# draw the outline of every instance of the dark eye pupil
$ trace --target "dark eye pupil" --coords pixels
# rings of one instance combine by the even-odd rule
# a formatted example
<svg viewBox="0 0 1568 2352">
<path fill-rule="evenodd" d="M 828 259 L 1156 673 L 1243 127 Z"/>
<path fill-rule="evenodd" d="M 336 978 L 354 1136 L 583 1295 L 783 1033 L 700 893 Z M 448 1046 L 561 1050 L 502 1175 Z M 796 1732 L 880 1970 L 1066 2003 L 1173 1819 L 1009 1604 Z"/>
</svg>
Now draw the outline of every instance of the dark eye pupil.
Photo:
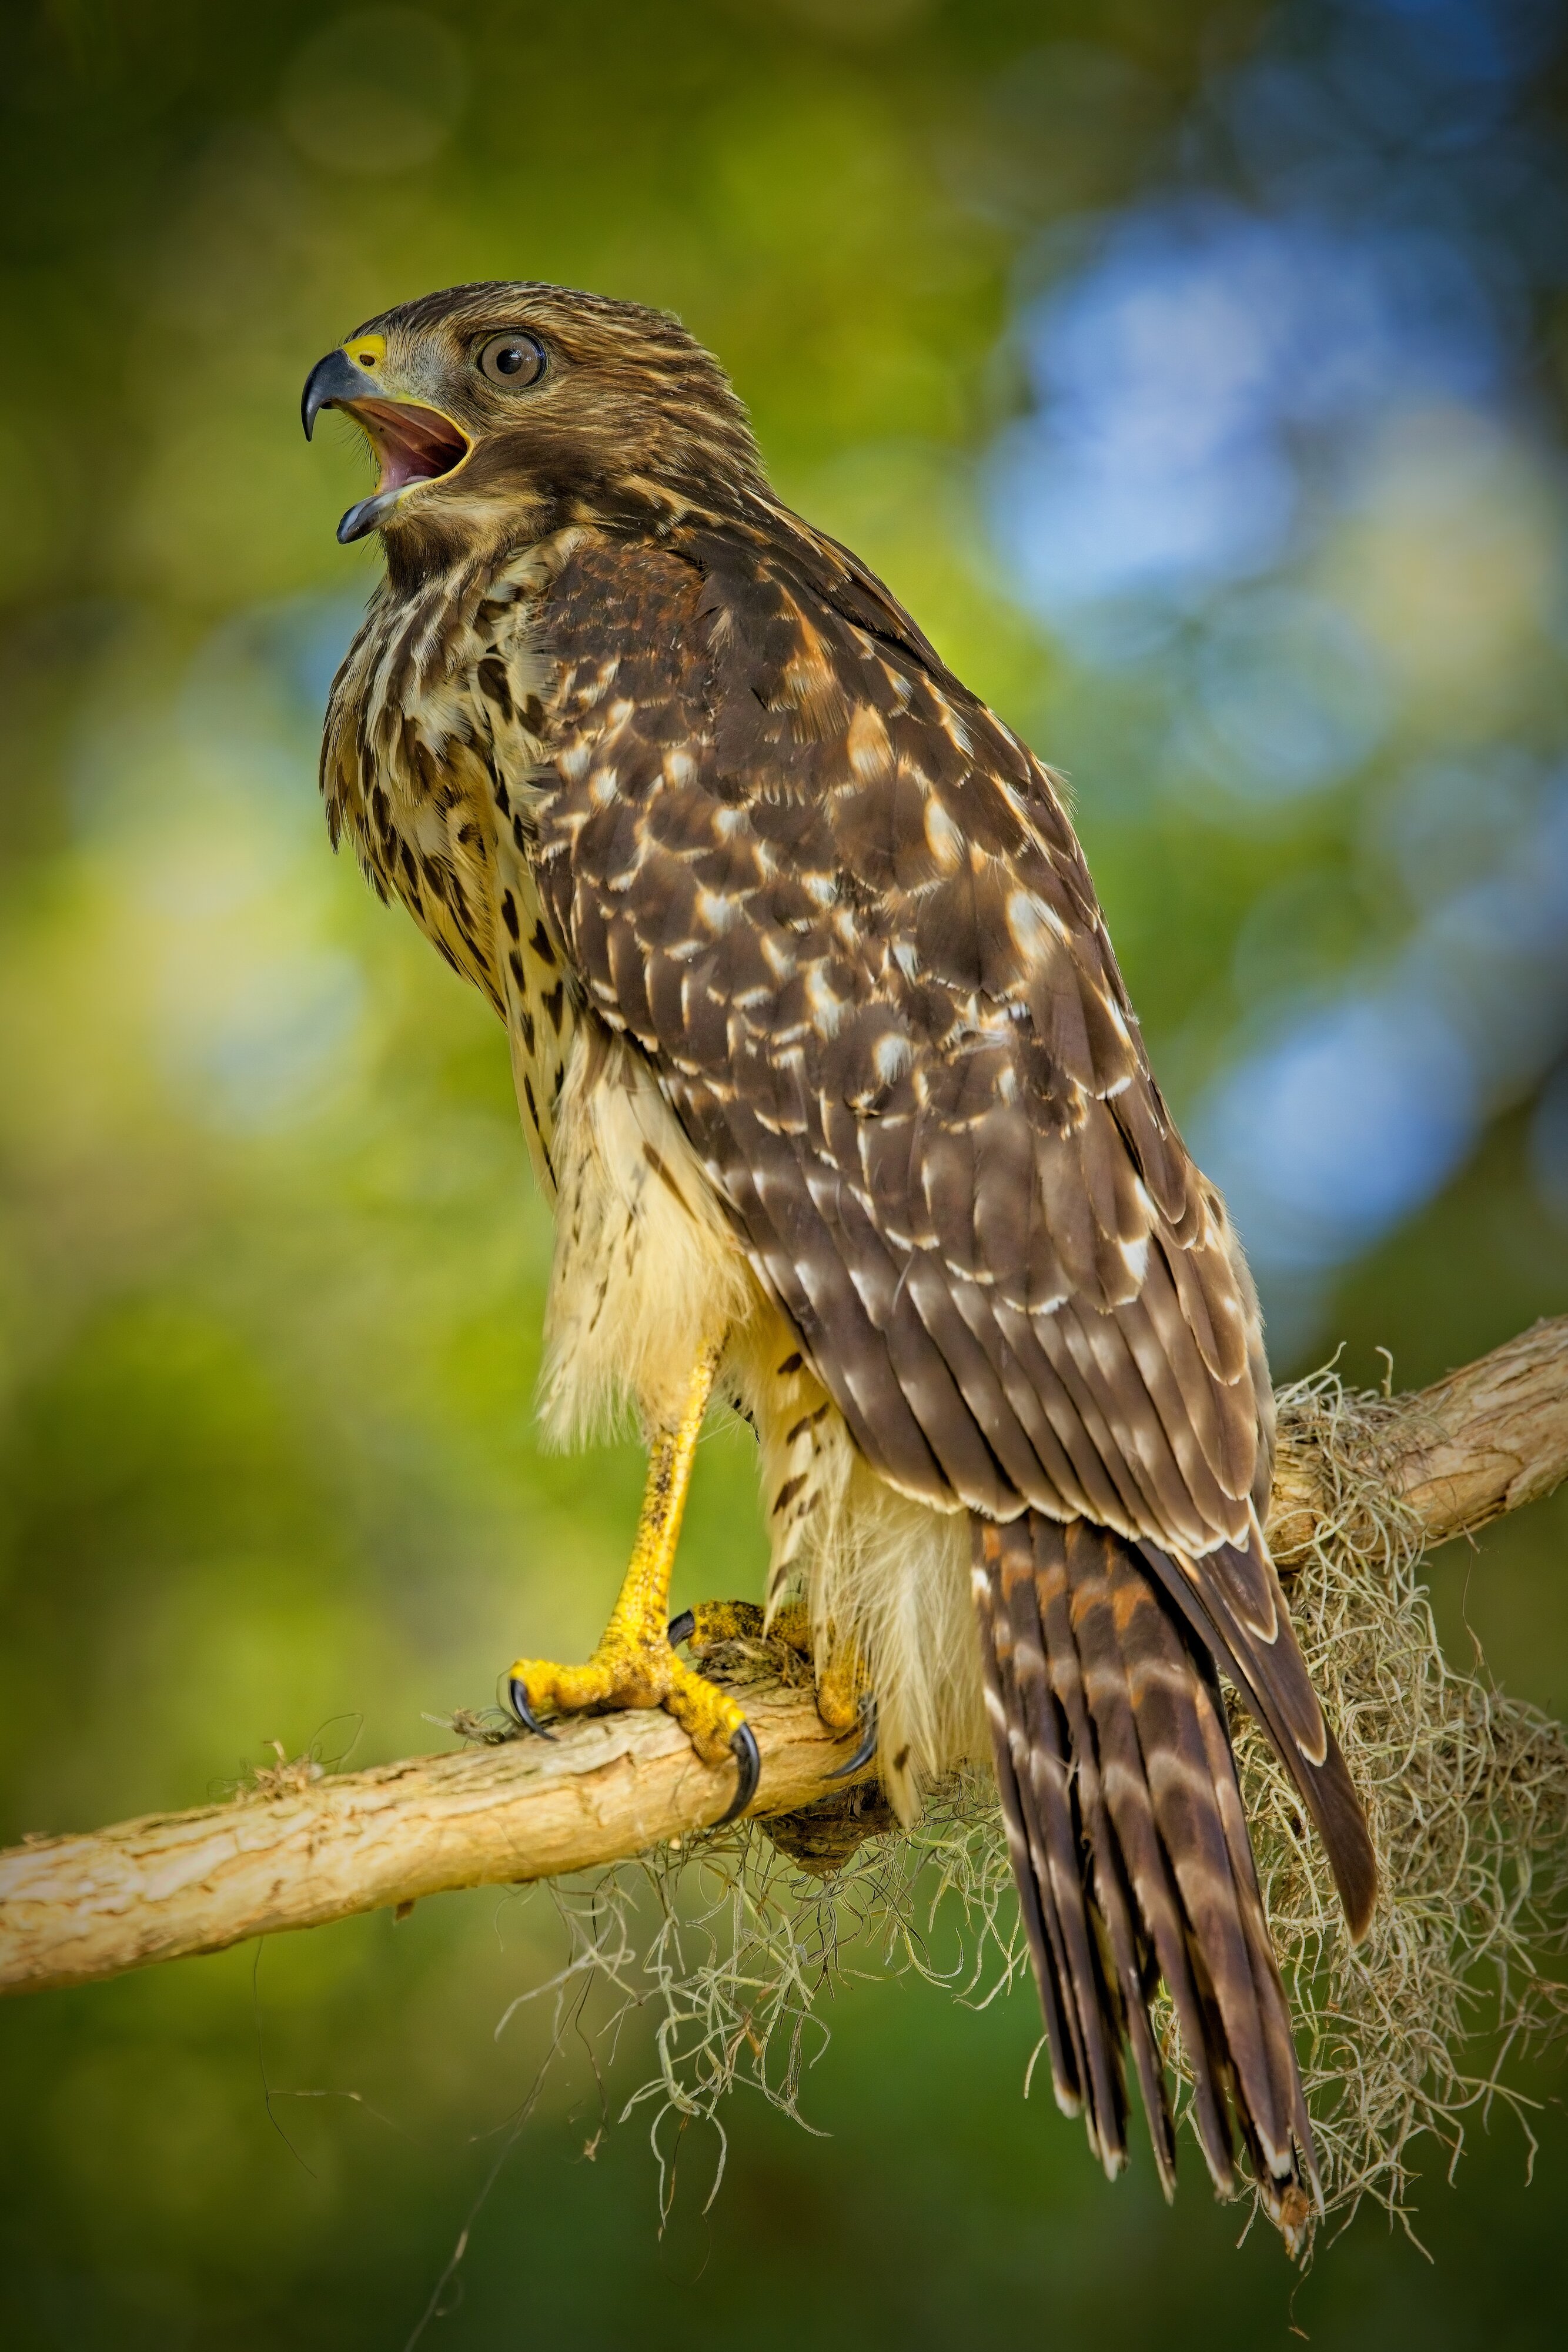
<svg viewBox="0 0 1568 2352">
<path fill-rule="evenodd" d="M 509 344 L 496 352 L 493 363 L 501 373 L 515 374 L 527 364 L 527 354 L 523 348 L 516 344 Z"/>
</svg>

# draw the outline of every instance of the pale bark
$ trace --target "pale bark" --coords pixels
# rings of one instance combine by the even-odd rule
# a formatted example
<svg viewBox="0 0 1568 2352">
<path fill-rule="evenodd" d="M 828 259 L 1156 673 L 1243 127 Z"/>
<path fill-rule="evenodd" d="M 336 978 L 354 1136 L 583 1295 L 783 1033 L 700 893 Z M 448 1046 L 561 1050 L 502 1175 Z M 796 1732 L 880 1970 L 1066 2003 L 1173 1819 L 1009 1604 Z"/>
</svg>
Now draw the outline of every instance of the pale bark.
<svg viewBox="0 0 1568 2352">
<path fill-rule="evenodd" d="M 1427 1549 L 1478 1530 L 1493 1519 L 1551 1493 L 1568 1474 L 1568 1320 L 1567 1317 L 1542 1321 L 1492 1352 L 1413 1395 L 1399 1397 L 1363 1423 L 1361 1465 L 1410 1513 Z M 1330 1502 L 1323 1462 L 1312 1443 L 1294 1435 L 1286 1423 L 1276 1466 L 1267 1531 L 1276 1559 L 1284 1570 L 1307 1549 Z"/>
<path fill-rule="evenodd" d="M 732 1792 L 732 1768 L 706 1769 L 669 1718 L 647 1712 L 563 1725 L 552 1743 L 528 1738 L 329 1777 L 287 1766 L 232 1802 L 120 1824 L 99 1832 L 34 1840 L 0 1853 L 0 1990 L 36 1989 L 107 1977 L 149 1963 L 476 1885 L 526 1882 L 612 1862 L 695 1832 L 719 1818 Z M 1367 1463 L 1435 1545 L 1550 1492 L 1568 1472 L 1568 1318 L 1537 1327 L 1416 1396 L 1396 1400 L 1367 1426 Z M 787 1812 L 843 1787 L 826 1779 L 845 1748 L 821 1723 L 809 1693 L 762 1685 L 745 1693 L 764 1766 L 756 1812 Z M 1270 1517 L 1270 1535 L 1284 1570 L 1306 1549 L 1330 1493 L 1325 1464 L 1311 1442 L 1286 1435 Z"/>
</svg>

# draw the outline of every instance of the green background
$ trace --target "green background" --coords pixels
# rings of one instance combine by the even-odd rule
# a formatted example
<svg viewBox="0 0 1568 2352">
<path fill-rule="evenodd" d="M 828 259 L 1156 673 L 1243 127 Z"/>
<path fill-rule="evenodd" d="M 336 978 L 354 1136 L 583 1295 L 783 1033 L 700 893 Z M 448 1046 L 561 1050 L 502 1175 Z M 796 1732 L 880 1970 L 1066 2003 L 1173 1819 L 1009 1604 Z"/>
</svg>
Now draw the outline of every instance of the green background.
<svg viewBox="0 0 1568 2352">
<path fill-rule="evenodd" d="M 1358 785 L 1257 821 L 1128 795 L 1129 686 L 1084 673 L 1005 593 L 981 521 L 977 461 L 1022 397 L 1009 315 L 1052 222 L 1130 199 L 1261 19 L 1248 5 L 920 5 L 920 0 L 564 0 L 340 20 L 306 5 L 57 3 L 11 13 L 5 79 L 0 727 L 0 1830 L 8 1838 L 201 1801 L 281 1748 L 369 1762 L 438 1743 L 423 1714 L 486 1702 L 514 1650 L 580 1654 L 614 1591 L 641 1483 L 634 1448 L 548 1457 L 530 1421 L 549 1237 L 517 1131 L 503 1040 L 487 1013 L 325 845 L 312 764 L 327 678 L 376 560 L 331 538 L 364 476 L 346 427 L 299 438 L 298 386 L 314 358 L 386 302 L 461 278 L 538 275 L 674 307 L 733 370 L 784 495 L 881 569 L 956 667 L 1050 757 L 1071 735 L 1081 828 L 1155 1053 L 1181 1104 L 1236 1009 L 1236 938 L 1281 877 L 1351 870 Z M 509 2133 L 541 2054 L 538 2021 L 496 2023 L 559 1948 L 546 1905 L 484 1892 L 0 2010 L 0 2334 L 11 2347 L 400 2347 L 502 2157 L 428 2342 L 866 2347 L 1172 2342 L 1524 2347 L 1560 2341 L 1567 2139 L 1552 2065 L 1520 2075 L 1543 2102 L 1533 2182 L 1514 2126 L 1475 2124 L 1452 2186 L 1430 2148 L 1417 2217 L 1431 2261 L 1369 2210 L 1299 2284 L 1273 2242 L 1213 2205 L 1190 2155 L 1170 2214 L 1144 2161 L 1112 2189 L 1023 2070 L 1038 2029 L 1022 1994 L 976 2015 L 920 1985 L 861 1986 L 841 1999 L 806 2103 L 819 2139 L 737 2098 L 726 2186 L 702 2218 L 712 2150 L 694 2149 L 663 2240 L 643 2125 L 612 2122 L 646 2055 L 633 2036 L 601 2095 L 580 2057 Z M 1531 1171 L 1528 1101 L 1505 1108 L 1440 1196 L 1336 1280 L 1305 1355 L 1416 1385 L 1568 1303 L 1568 1228 Z M 1568 1707 L 1568 1598 L 1560 1501 L 1433 1565 L 1445 1638 L 1540 1704 Z M 763 1552 L 747 1450 L 723 1433 L 705 1446 L 675 1597 L 757 1591 Z M 1542 644 L 1497 688 L 1486 726 L 1557 706 L 1562 658 Z M 1561 397 L 1550 303 L 1537 323 L 1543 414 Z M 1336 919 L 1353 945 L 1382 918 L 1347 882 Z M 1082 105 L 1012 102 L 1071 84 Z"/>
</svg>

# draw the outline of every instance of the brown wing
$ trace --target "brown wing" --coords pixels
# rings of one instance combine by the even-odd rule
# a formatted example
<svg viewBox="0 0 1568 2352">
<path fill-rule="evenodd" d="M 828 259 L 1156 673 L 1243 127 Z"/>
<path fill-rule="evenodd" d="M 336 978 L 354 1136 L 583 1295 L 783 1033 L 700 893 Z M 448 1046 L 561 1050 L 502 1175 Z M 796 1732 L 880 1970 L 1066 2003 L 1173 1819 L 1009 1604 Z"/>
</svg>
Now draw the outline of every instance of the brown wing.
<svg viewBox="0 0 1568 2352">
<path fill-rule="evenodd" d="M 546 892 L 591 1001 L 644 1048 L 868 1459 L 904 1488 L 1006 1517 L 1028 1503 L 1195 1551 L 1249 1540 L 1249 1500 L 1266 1477 L 1253 1363 L 1257 1327 L 1233 1266 L 1221 1204 L 1187 1160 L 1154 1083 L 1082 856 L 1045 770 L 946 673 L 894 603 L 824 543 L 791 536 L 770 547 L 716 530 L 689 532 L 674 548 L 589 541 L 564 565 L 544 619 L 559 679 L 544 729 L 554 763 L 538 795 L 538 853 Z"/>
<path fill-rule="evenodd" d="M 1189 1160 L 1155 1084 L 1083 859 L 1047 770 L 947 672 L 894 599 L 844 551 L 769 509 L 756 528 L 691 526 L 663 542 L 585 538 L 562 565 L 542 620 L 556 674 L 542 728 L 550 762 L 535 793 L 541 889 L 591 1003 L 645 1050 L 753 1255 L 871 1464 L 905 1490 L 1006 1521 L 1030 1505 L 1057 1519 L 1082 1516 L 1159 1549 L 1166 1583 L 1255 1706 L 1328 1833 L 1323 1776 L 1350 1794 L 1290 1630 L 1257 1519 L 1268 1488 L 1271 1406 L 1255 1302 L 1218 1197 Z"/>
</svg>

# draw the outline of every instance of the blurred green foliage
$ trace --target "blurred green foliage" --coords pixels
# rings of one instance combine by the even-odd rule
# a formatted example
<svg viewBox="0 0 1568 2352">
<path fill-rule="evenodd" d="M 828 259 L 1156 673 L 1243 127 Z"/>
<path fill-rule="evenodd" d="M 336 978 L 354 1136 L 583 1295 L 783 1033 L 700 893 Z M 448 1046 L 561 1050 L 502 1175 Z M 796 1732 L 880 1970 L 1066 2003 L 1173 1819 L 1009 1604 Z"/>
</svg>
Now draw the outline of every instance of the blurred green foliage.
<svg viewBox="0 0 1568 2352">
<path fill-rule="evenodd" d="M 388 301 L 461 278 L 537 274 L 675 307 L 731 366 L 785 494 L 883 571 L 956 666 L 1050 753 L 1071 728 L 1082 826 L 1156 1054 L 1230 977 L 1236 940 L 1265 891 L 1299 889 L 1291 933 L 1378 919 L 1313 899 L 1317 816 L 1238 828 L 1117 798 L 1116 746 L 1139 738 L 1121 689 L 1086 687 L 1002 593 L 977 517 L 974 463 L 1020 396 L 1005 332 L 1012 271 L 1041 225 L 1126 196 L 1162 153 L 1203 75 L 1249 46 L 1257 8 L 1142 0 L 517 0 L 334 16 L 300 0 L 48 0 L 9 19 L 5 124 L 0 881 L 0 1828 L 8 1837 L 203 1801 L 281 1746 L 371 1760 L 431 1744 L 423 1712 L 483 1702 L 514 1649 L 580 1653 L 613 1593 L 641 1479 L 634 1448 L 547 1457 L 529 1417 L 549 1237 L 517 1137 L 502 1039 L 485 1011 L 325 847 L 312 766 L 325 681 L 375 561 L 331 539 L 358 477 L 347 433 L 308 452 L 295 424 L 300 380 L 319 352 Z M 919 1986 L 863 1987 L 843 2000 L 807 2105 L 825 2140 L 738 2105 L 727 2186 L 703 2219 L 712 2149 L 695 2148 L 664 2240 L 640 2126 L 600 2128 L 641 2075 L 631 2049 L 603 2096 L 578 2062 L 510 2134 L 541 2053 L 542 2020 L 495 2024 L 555 1952 L 546 1899 L 468 1895 L 4 2010 L 0 2331 L 16 2347 L 398 2346 L 409 2336 L 471 2214 L 469 2250 L 425 2341 L 665 2345 L 733 2333 L 750 2347 L 1284 2341 L 1292 2324 L 1336 2345 L 1526 2346 L 1555 2341 L 1567 2143 L 1550 2072 L 1533 2186 L 1512 2126 L 1474 2135 L 1451 2189 L 1435 2148 L 1421 2217 L 1437 2264 L 1366 2215 L 1303 2285 L 1193 2177 L 1167 2215 L 1145 2165 L 1111 2189 L 1049 2103 L 1019 2095 L 1037 2024 L 1024 1998 L 972 2015 Z M 1500 1123 L 1441 1199 L 1343 1280 L 1333 1318 L 1352 1376 L 1422 1381 L 1564 1302 L 1568 1234 L 1528 1179 L 1522 1114 Z M 1473 1625 L 1511 1687 L 1568 1706 L 1564 1513 L 1542 1507 L 1435 1573 L 1458 1656 Z M 721 1433 L 706 1447 L 675 1595 L 756 1591 L 763 1551 L 746 1446 Z"/>
</svg>

